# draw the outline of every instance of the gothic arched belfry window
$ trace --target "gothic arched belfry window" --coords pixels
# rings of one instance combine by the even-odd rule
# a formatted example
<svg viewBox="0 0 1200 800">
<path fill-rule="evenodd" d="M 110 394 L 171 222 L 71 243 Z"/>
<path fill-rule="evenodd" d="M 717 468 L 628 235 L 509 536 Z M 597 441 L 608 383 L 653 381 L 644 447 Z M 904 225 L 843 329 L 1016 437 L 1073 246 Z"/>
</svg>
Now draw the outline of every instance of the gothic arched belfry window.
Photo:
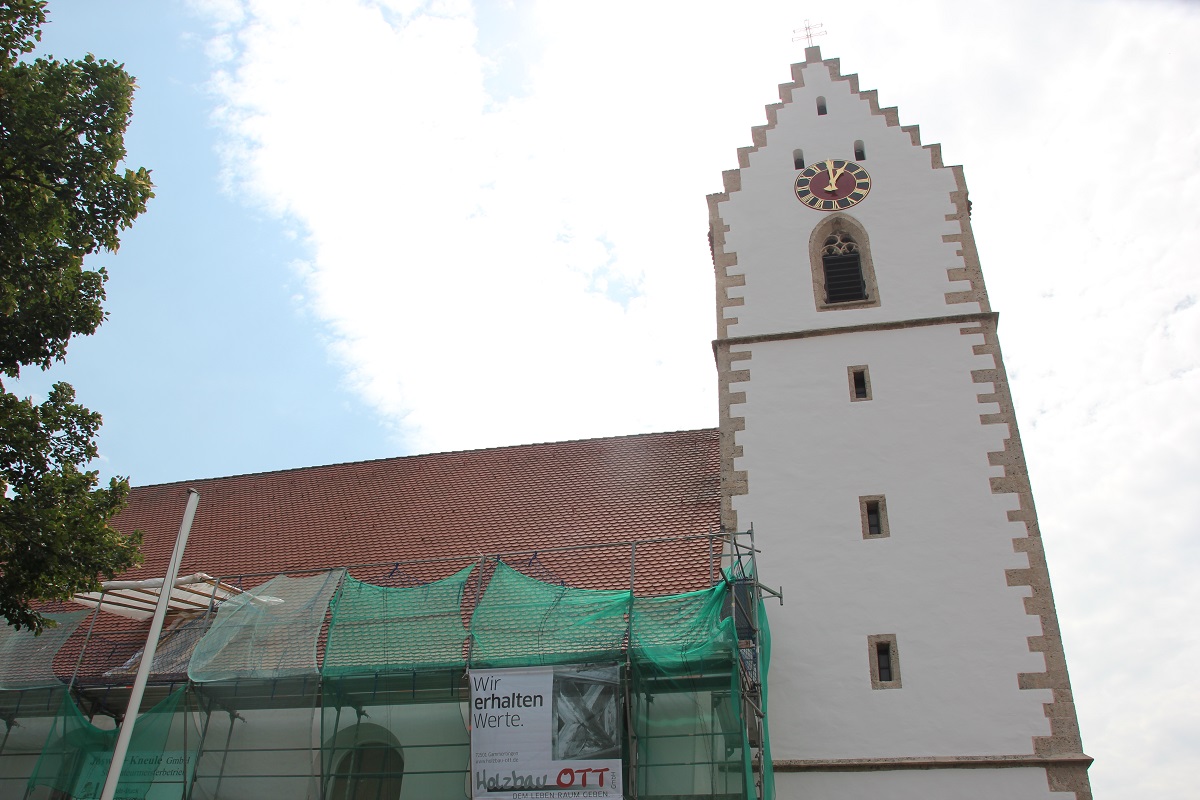
<svg viewBox="0 0 1200 800">
<path fill-rule="evenodd" d="M 858 222 L 847 214 L 835 214 L 822 221 L 812 232 L 809 243 L 809 249 L 815 305 L 819 311 L 879 306 L 880 302 L 867 232 Z"/>
<path fill-rule="evenodd" d="M 821 255 L 825 289 L 825 302 L 830 304 L 865 300 L 867 298 L 859 248 L 850 234 L 843 230 L 836 230 L 826 237 L 822 247 Z"/>
</svg>

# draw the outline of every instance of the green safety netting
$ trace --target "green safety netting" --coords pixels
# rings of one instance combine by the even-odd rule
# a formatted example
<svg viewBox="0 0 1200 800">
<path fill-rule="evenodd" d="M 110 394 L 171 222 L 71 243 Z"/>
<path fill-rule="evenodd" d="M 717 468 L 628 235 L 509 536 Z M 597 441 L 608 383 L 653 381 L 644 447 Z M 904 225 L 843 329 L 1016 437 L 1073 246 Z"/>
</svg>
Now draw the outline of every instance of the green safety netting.
<svg viewBox="0 0 1200 800">
<path fill-rule="evenodd" d="M 61 684 L 57 687 L 17 691 L 0 691 L 0 717 L 3 721 L 0 731 L 0 798 L 21 798 L 25 793 L 28 781 L 33 772 L 60 707 L 67 687 Z"/>
<path fill-rule="evenodd" d="M 209 630 L 195 647 L 188 668 L 188 677 L 196 682 L 242 679 L 270 679 L 318 674 L 318 642 L 331 598 L 336 591 L 344 574 L 345 570 L 332 570 L 304 577 L 279 576 L 222 603 Z"/>
<path fill-rule="evenodd" d="M 693 668 L 714 660 L 728 665 L 736 648 L 736 639 L 732 617 L 727 614 L 728 595 L 724 583 L 711 588 L 684 594 L 656 597 L 636 597 L 632 599 L 631 657 L 640 662 L 653 664 L 666 673 Z"/>
<path fill-rule="evenodd" d="M 421 670 L 464 665 L 464 648 L 467 632 L 462 622 L 462 596 L 474 567 L 467 567 L 446 578 L 415 587 L 397 588 L 377 586 L 348 577 L 333 602 L 322 670 L 324 676 L 337 676 L 380 671 Z"/>
<path fill-rule="evenodd" d="M 402 784 L 405 797 L 463 797 L 469 759 L 469 739 L 456 696 L 465 663 L 466 628 L 463 623 L 463 592 L 474 571 L 473 565 L 446 577 L 420 586 L 395 588 L 373 585 L 348 577 L 334 601 L 322 668 L 321 753 L 325 797 L 398 797 Z"/>
<path fill-rule="evenodd" d="M 756 720 L 764 698 L 759 699 L 757 649 L 739 646 L 739 638 L 766 638 L 765 615 L 759 604 L 749 609 L 751 578 L 739 571 L 727 573 L 724 581 L 707 590 L 659 597 L 636 597 L 627 591 L 594 591 L 541 582 L 500 562 L 471 618 L 472 667 L 517 667 L 554 664 L 614 662 L 627 664 L 631 740 L 627 744 L 628 784 L 636 788 L 639 797 L 757 798 L 756 780 L 761 778 L 766 798 L 774 797 L 769 763 L 760 777 L 752 760 L 755 748 L 766 739 Z"/>
<path fill-rule="evenodd" d="M 278 797 L 349 797 L 378 792 L 387 797 L 404 785 L 404 796 L 459 797 L 470 790 L 470 742 L 463 670 L 561 665 L 619 665 L 624 694 L 626 786 L 644 800 L 679 796 L 746 800 L 774 795 L 762 709 L 766 709 L 765 674 L 770 648 L 765 615 L 749 574 L 731 568 L 712 589 L 661 597 L 635 597 L 631 592 L 587 590 L 536 580 L 499 561 L 486 582 L 472 566 L 421 587 L 389 588 L 358 581 L 339 570 L 296 578 L 282 575 L 225 602 L 214 615 L 174 626 L 162 638 L 153 673 L 179 673 L 187 659 L 194 709 L 190 747 L 180 744 L 175 707 L 158 707 L 138 720 L 139 756 L 122 797 L 155 800 L 172 779 L 175 798 L 186 773 L 192 799 L 261 800 Z M 85 797 L 115 734 L 90 726 L 68 699 L 57 716 L 44 710 L 31 717 L 54 721 L 32 785 Z M 478 580 L 485 588 L 464 627 L 464 591 Z M 105 674 L 123 680 L 135 671 L 140 652 Z M 53 653 L 44 659 L 42 673 L 52 675 Z M 32 758 L 17 739 L 16 757 Z M 765 771 L 753 759 L 756 752 L 764 756 Z M 11 645 L 0 638 L 0 655 Z"/>
<path fill-rule="evenodd" d="M 136 719 L 115 797 L 119 800 L 156 800 L 181 796 L 190 779 L 195 760 L 196 741 L 188 742 L 185 708 L 181 708 L 186 689 L 178 689 Z M 75 800 L 96 800 L 100 797 L 112 758 L 118 732 L 99 728 L 88 721 L 70 697 L 65 695 L 28 786 L 29 793 L 34 796 L 48 789 L 51 797 L 66 797 Z"/>
<path fill-rule="evenodd" d="M 64 683 L 56 675 L 54 669 L 54 657 L 91 611 L 83 611 L 45 614 L 46 619 L 56 623 L 56 627 L 46 627 L 39 635 L 27 630 L 16 630 L 8 626 L 0 627 L 0 690 L 14 690 L 56 686 Z"/>
<path fill-rule="evenodd" d="M 581 589 L 543 582 L 527 576 L 499 562 L 471 618 L 471 665 L 508 667 L 620 660 L 623 656 L 623 646 L 627 632 L 631 593 L 627 591 L 604 591 Z"/>
<path fill-rule="evenodd" d="M 625 660 L 626 645 L 631 659 L 652 663 L 667 671 L 691 668 L 711 659 L 728 664 L 737 645 L 732 618 L 728 615 L 725 583 L 692 593 L 655 597 L 635 597 L 630 591 L 598 591 L 547 583 L 523 574 L 500 562 L 471 618 L 471 665 L 508 667 Z"/>
<path fill-rule="evenodd" d="M 746 689 L 753 683 L 744 679 L 737 668 L 745 652 L 738 647 L 737 612 L 730 607 L 733 583 L 723 582 L 705 590 L 670 596 L 634 598 L 630 640 L 630 706 L 632 738 L 629 780 L 641 798 L 686 796 L 751 798 L 755 795 L 750 728 L 746 725 Z"/>
</svg>

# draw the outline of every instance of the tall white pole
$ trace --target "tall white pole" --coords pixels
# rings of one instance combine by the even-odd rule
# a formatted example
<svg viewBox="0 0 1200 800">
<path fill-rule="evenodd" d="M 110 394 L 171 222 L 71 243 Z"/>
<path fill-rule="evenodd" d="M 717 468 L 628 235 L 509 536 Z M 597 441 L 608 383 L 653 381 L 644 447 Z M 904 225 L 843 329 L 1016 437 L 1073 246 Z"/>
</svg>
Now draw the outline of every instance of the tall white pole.
<svg viewBox="0 0 1200 800">
<path fill-rule="evenodd" d="M 189 488 L 189 495 L 182 523 L 171 556 L 152 620 L 146 643 L 131 692 L 126 712 L 121 726 L 104 787 L 101 796 L 101 800 L 113 800 L 152 664 L 171 595 L 200 497 L 199 492 Z"/>
</svg>

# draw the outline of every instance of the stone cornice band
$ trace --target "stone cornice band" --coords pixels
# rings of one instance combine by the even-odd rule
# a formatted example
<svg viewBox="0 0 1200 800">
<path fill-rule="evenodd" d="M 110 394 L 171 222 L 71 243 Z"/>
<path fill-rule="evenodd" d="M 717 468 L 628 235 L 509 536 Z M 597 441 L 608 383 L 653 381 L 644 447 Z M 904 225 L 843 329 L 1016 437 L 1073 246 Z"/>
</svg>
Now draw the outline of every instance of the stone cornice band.
<svg viewBox="0 0 1200 800">
<path fill-rule="evenodd" d="M 740 345 L 774 341 L 792 340 L 839 334 L 889 330 L 945 325 L 985 322 L 989 321 L 997 325 L 999 316 L 997 312 L 977 312 L 964 314 L 902 320 L 895 320 L 836 327 L 722 338 L 713 340 L 714 354 L 720 345 Z"/>
<path fill-rule="evenodd" d="M 1032 754 L 1022 755 L 916 757 L 903 757 L 864 759 L 827 759 L 773 760 L 773 767 L 776 772 L 812 772 L 881 771 L 919 769 L 948 769 L 1045 767 L 1069 764 L 1086 768 L 1093 761 L 1092 757 L 1081 753 L 1072 755 L 1042 756 Z"/>
</svg>

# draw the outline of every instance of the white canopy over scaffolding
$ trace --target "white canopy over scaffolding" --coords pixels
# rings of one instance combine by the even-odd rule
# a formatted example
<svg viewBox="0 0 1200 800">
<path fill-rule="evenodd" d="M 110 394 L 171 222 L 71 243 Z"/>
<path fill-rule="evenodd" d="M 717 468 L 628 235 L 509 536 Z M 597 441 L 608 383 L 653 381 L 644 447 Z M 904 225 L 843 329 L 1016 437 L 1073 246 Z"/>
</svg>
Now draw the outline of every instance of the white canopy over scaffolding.
<svg viewBox="0 0 1200 800">
<path fill-rule="evenodd" d="M 137 620 L 148 620 L 152 616 L 164 583 L 164 578 L 136 581 L 109 581 L 102 584 L 103 592 L 78 593 L 72 598 L 76 603 L 93 608 L 102 604 L 104 611 Z M 170 591 L 167 614 L 203 613 L 208 610 L 211 604 L 218 604 L 242 592 L 239 588 L 219 581 L 206 573 L 195 573 L 175 580 Z"/>
</svg>

